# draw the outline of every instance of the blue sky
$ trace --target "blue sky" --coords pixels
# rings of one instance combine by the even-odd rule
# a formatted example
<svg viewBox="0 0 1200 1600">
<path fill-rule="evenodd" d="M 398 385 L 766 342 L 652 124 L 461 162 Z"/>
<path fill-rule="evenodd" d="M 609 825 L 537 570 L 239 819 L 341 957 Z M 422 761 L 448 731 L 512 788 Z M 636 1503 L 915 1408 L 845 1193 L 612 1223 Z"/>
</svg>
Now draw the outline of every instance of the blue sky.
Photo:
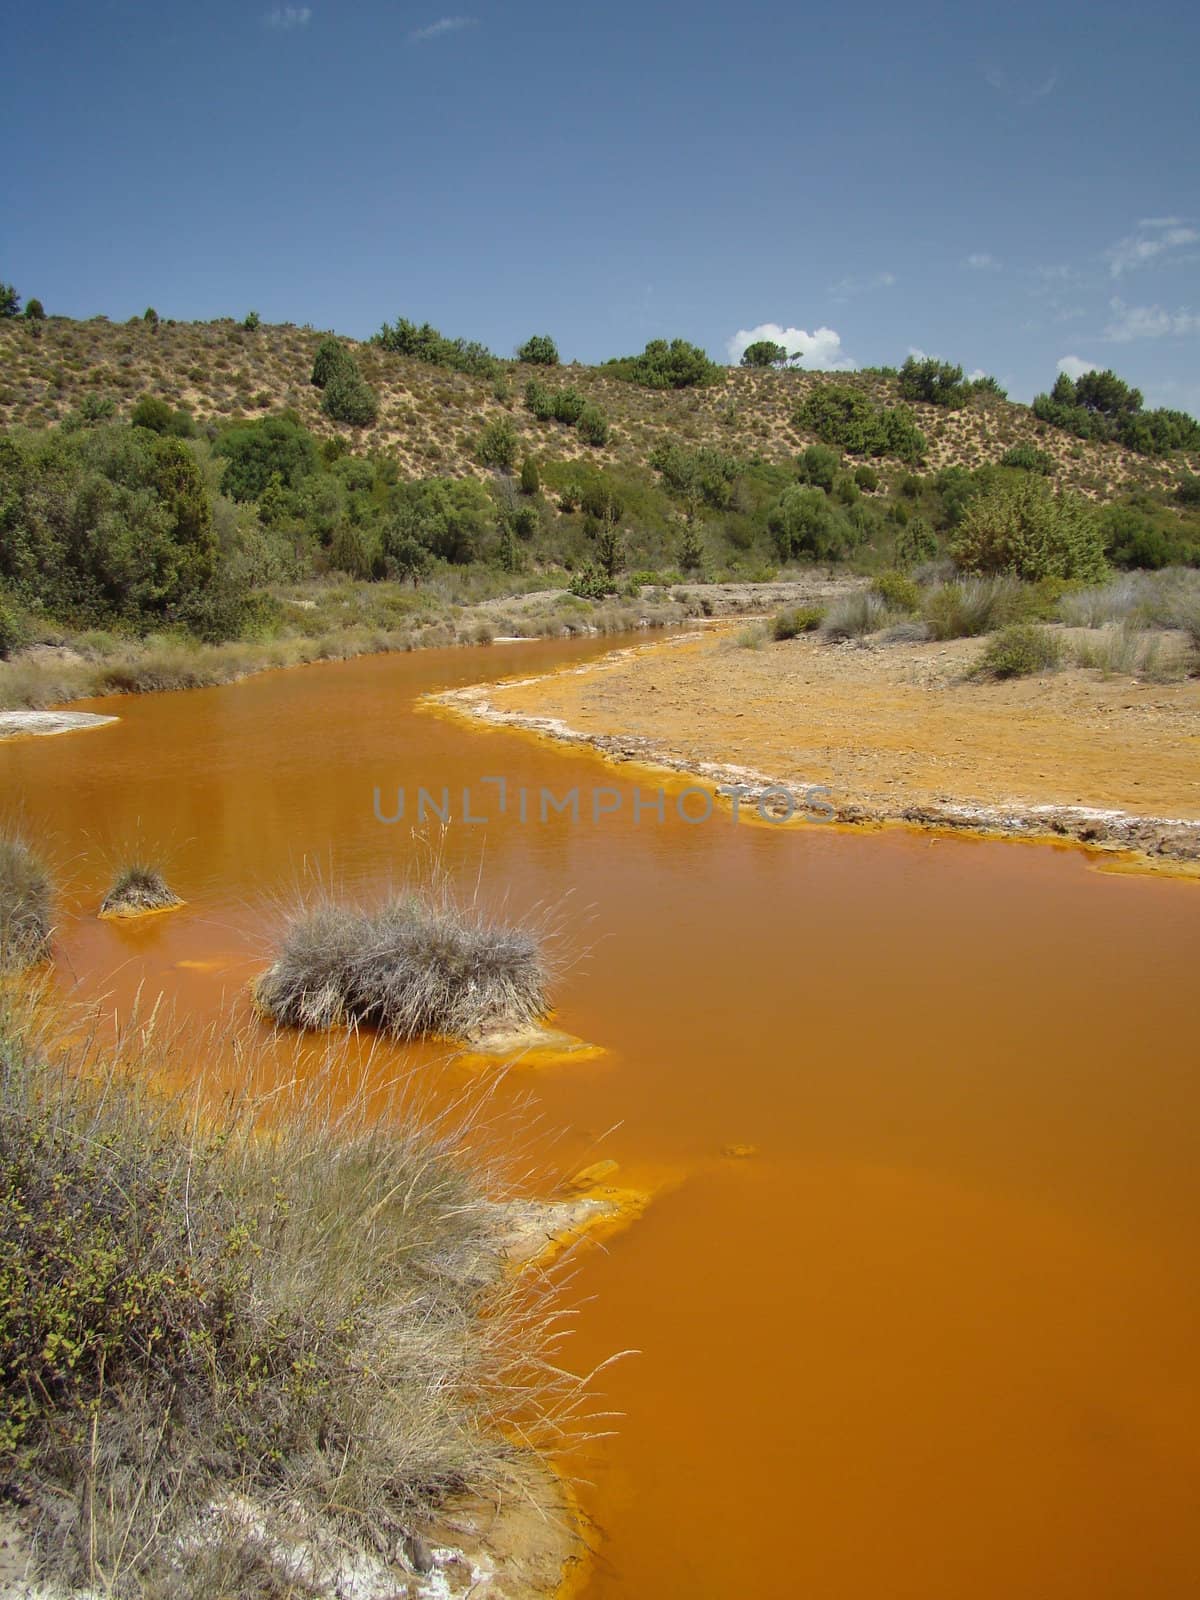
<svg viewBox="0 0 1200 1600">
<path fill-rule="evenodd" d="M 1112 366 L 1144 389 L 1149 402 L 1200 411 L 1200 117 L 1196 92 L 1200 9 L 1192 4 L 936 4 L 832 6 L 548 0 L 320 0 L 277 7 L 272 0 L 45 0 L 8 11 L 0 54 L 0 276 L 58 313 L 126 317 L 149 304 L 178 319 L 259 313 L 363 337 L 399 314 L 484 342 L 504 355 L 532 331 L 551 331 L 565 356 L 591 361 L 640 348 L 649 337 L 683 335 L 728 360 L 754 330 L 773 323 L 810 366 L 897 363 L 913 348 L 997 374 L 1017 399 L 1049 386 L 1061 361 Z"/>
</svg>

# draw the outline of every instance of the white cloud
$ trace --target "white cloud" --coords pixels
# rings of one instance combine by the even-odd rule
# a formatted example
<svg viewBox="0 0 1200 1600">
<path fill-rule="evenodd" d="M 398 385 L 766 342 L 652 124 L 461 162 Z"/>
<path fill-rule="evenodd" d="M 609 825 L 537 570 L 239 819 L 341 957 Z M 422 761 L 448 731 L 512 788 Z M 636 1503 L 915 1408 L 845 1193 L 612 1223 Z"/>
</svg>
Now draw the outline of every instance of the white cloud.
<svg viewBox="0 0 1200 1600">
<path fill-rule="evenodd" d="M 840 335 L 829 327 L 819 327 L 811 332 L 795 327 L 786 327 L 773 323 L 762 323 L 750 329 L 741 329 L 727 341 L 727 351 L 731 362 L 738 363 L 747 346 L 758 341 L 769 340 L 784 347 L 794 365 L 811 370 L 832 371 L 848 371 L 857 369 L 857 362 L 842 349 Z"/>
<path fill-rule="evenodd" d="M 844 300 L 862 293 L 893 286 L 896 281 L 895 275 L 887 270 L 871 275 L 850 275 L 831 285 L 828 291 L 831 297 L 837 300 Z"/>
<path fill-rule="evenodd" d="M 1159 306 L 1129 306 L 1117 297 L 1109 302 L 1114 317 L 1105 328 L 1105 338 L 1114 342 L 1127 342 L 1139 338 L 1184 337 L 1200 333 L 1200 316 L 1187 310 L 1179 310 L 1172 313 Z"/>
<path fill-rule="evenodd" d="M 1069 355 L 1060 359 L 1057 363 L 1057 371 L 1061 374 L 1065 374 L 1074 381 L 1086 373 L 1100 370 L 1096 363 L 1091 362 L 1074 355 Z"/>
<path fill-rule="evenodd" d="M 1003 69 L 993 66 L 984 70 L 984 76 L 989 85 L 999 93 L 1012 96 L 1025 103 L 1044 98 L 1050 94 L 1058 84 L 1059 74 L 1057 69 L 1051 69 L 1045 77 L 1034 82 L 1026 80 L 1014 82 Z"/>
<path fill-rule="evenodd" d="M 1177 218 L 1144 219 L 1139 225 L 1139 231 L 1120 240 L 1106 252 L 1111 274 L 1115 278 L 1188 245 L 1200 243 L 1200 231 L 1193 227 L 1185 225 Z"/>
<path fill-rule="evenodd" d="M 312 19 L 313 11 L 309 6 L 298 7 L 289 5 L 276 7 L 265 15 L 264 22 L 270 28 L 283 31 L 306 27 Z"/>
<path fill-rule="evenodd" d="M 990 252 L 976 252 L 968 255 L 965 259 L 965 265 L 974 270 L 998 270 L 1001 264 Z"/>
<path fill-rule="evenodd" d="M 424 42 L 448 34 L 458 32 L 476 25 L 478 19 L 467 16 L 444 16 L 434 22 L 413 31 L 409 37 L 412 42 Z"/>
</svg>

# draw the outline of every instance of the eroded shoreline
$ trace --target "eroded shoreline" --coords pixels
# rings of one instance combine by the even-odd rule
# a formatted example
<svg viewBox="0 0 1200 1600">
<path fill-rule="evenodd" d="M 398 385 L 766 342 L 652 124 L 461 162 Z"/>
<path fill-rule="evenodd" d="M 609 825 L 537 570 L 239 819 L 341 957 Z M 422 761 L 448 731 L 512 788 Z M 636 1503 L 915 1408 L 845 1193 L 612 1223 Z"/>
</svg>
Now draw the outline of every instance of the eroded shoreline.
<svg viewBox="0 0 1200 1600">
<path fill-rule="evenodd" d="M 449 690 L 427 697 L 424 705 L 474 722 L 520 730 L 561 744 L 589 749 L 611 764 L 625 764 L 742 791 L 741 806 L 781 818 L 782 802 L 771 798 L 770 790 L 821 788 L 823 820 L 849 828 L 904 826 L 929 831 L 1066 842 L 1129 860 L 1127 864 L 1189 876 L 1200 875 L 1200 812 L 1193 797 L 1181 794 L 1179 809 L 1137 813 L 1098 794 L 1096 804 L 993 794 L 916 793 L 902 782 L 886 783 L 880 791 L 836 781 L 826 762 L 804 770 L 793 762 L 735 761 L 728 758 L 732 718 L 742 721 L 754 712 L 702 701 L 706 680 L 697 663 L 712 669 L 714 653 L 722 650 L 718 672 L 735 677 L 753 654 L 729 649 L 728 641 L 693 631 L 647 645 L 627 647 L 590 662 L 531 677 Z M 638 722 L 661 713 L 648 696 L 664 686 L 653 679 L 662 677 L 675 694 L 676 718 L 664 717 L 662 734 L 639 731 Z M 778 726 L 790 714 L 786 697 L 758 711 L 758 727 Z M 796 647 L 852 661 L 856 653 L 796 640 Z M 882 772 L 898 751 L 869 747 L 869 734 L 857 751 L 877 754 Z M 752 752 L 768 750 L 770 739 L 745 739 L 739 729 L 739 742 Z M 840 675 L 847 701 L 857 693 L 851 670 Z M 957 658 L 963 651 L 922 645 L 918 650 Z M 696 703 L 680 704 L 691 690 Z M 991 705 L 998 715 L 1012 707 Z"/>
</svg>

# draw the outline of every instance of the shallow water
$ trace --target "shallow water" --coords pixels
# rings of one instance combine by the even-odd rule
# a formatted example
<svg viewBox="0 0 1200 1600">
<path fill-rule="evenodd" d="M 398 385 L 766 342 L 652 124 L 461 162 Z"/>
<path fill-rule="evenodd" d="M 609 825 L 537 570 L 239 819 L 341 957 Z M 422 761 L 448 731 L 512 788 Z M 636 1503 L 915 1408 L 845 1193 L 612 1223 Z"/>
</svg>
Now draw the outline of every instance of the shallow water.
<svg viewBox="0 0 1200 1600">
<path fill-rule="evenodd" d="M 1174 1597 L 1200 1592 L 1200 1184 L 1195 973 L 1200 944 L 1200 885 L 1101 873 L 1078 851 L 892 833 L 856 836 L 808 824 L 784 828 L 631 819 L 632 774 L 513 733 L 474 730 L 412 707 L 423 691 L 590 657 L 612 642 L 422 653 L 265 675 L 225 689 L 92 703 L 122 719 L 104 730 L 0 745 L 0 817 L 22 816 L 68 880 L 58 969 L 124 1013 L 140 984 L 189 1016 L 249 1015 L 244 983 L 263 963 L 280 900 L 311 866 L 351 884 L 402 874 L 417 850 L 409 825 L 383 826 L 373 815 L 373 788 L 470 786 L 488 825 L 449 827 L 447 861 L 520 907 L 569 896 L 560 912 L 574 960 L 560 988 L 557 1025 L 608 1048 L 599 1059 L 511 1073 L 499 1100 L 532 1095 L 542 1118 L 529 1141 L 533 1157 L 566 1171 L 604 1157 L 621 1163 L 621 1180 L 671 1179 L 642 1222 L 581 1258 L 574 1292 L 585 1300 L 570 1357 L 579 1370 L 624 1347 L 640 1351 L 603 1375 L 603 1402 L 624 1413 L 617 1435 L 587 1452 L 584 1504 L 602 1534 L 587 1596 L 810 1594 L 825 1600 Z M 187 908 L 134 926 L 94 920 L 110 869 L 138 843 L 163 860 Z M 582 820 L 498 817 L 488 774 L 529 789 L 581 787 Z M 597 784 L 623 791 L 622 811 L 591 824 L 588 799 Z M 445 1093 L 468 1079 L 464 1067 L 440 1067 Z"/>
</svg>

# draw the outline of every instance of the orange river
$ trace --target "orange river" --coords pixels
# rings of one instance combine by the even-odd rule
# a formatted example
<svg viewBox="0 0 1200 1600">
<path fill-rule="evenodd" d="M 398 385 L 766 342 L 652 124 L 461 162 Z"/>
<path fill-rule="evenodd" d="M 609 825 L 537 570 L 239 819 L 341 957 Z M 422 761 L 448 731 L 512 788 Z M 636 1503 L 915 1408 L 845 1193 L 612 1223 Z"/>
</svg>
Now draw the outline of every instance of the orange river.
<svg viewBox="0 0 1200 1600">
<path fill-rule="evenodd" d="M 245 983 L 263 964 L 287 894 L 313 870 L 352 888 L 402 876 L 420 848 L 411 827 L 417 787 L 469 789 L 480 823 L 450 822 L 443 847 L 451 869 L 517 908 L 554 903 L 570 965 L 557 993 L 557 1025 L 605 1049 L 596 1058 L 512 1069 L 495 1091 L 498 1105 L 531 1102 L 525 1157 L 549 1175 L 612 1159 L 624 1184 L 670 1181 L 630 1229 L 580 1252 L 569 1294 L 580 1309 L 565 1359 L 582 1372 L 619 1349 L 635 1351 L 598 1378 L 598 1404 L 619 1414 L 613 1436 L 587 1445 L 572 1463 L 598 1542 L 587 1598 L 811 1596 L 816 1600 L 1180 1600 L 1200 1593 L 1200 883 L 1102 872 L 1079 850 L 891 832 L 857 835 L 810 823 L 681 822 L 668 795 L 665 822 L 631 804 L 660 780 L 514 732 L 473 729 L 413 704 L 425 692 L 581 660 L 613 648 L 607 639 L 381 657 L 264 675 L 221 689 L 90 703 L 121 718 L 105 729 L 0 744 L 0 820 L 18 820 L 55 861 L 64 886 L 56 968 L 73 995 L 128 1012 L 136 994 L 165 996 L 178 1019 L 251 1018 Z M 115 864 L 138 848 L 162 861 L 187 908 L 129 926 L 93 915 Z M 541 787 L 581 791 L 581 817 L 538 813 Z M 440 1058 L 437 1093 L 457 1090 L 480 1071 Z M 375 786 L 386 816 L 403 785 L 410 814 L 397 825 L 375 819 Z M 615 786 L 622 807 L 592 821 L 596 787 Z M 501 817 L 490 776 L 509 782 Z"/>
</svg>

